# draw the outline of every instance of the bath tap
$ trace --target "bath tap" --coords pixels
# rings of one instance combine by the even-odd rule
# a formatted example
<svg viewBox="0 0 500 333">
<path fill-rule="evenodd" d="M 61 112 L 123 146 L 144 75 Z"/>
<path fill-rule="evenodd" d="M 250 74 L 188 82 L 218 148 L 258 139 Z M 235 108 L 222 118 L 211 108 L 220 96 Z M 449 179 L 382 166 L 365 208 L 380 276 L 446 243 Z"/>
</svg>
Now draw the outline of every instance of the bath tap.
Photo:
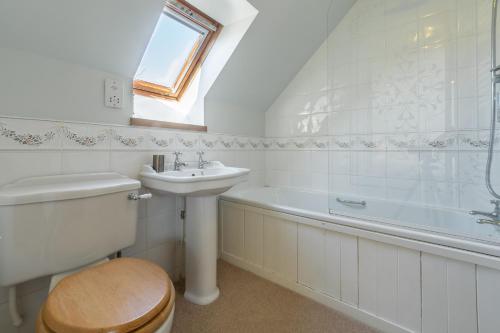
<svg viewBox="0 0 500 333">
<path fill-rule="evenodd" d="M 478 215 L 486 217 L 490 219 L 479 219 L 477 222 L 481 224 L 489 224 L 500 225 L 500 200 L 491 200 L 491 205 L 492 203 L 495 207 L 492 213 L 477 211 L 473 210 L 468 213 L 471 215 Z"/>
<path fill-rule="evenodd" d="M 203 158 L 203 155 L 206 154 L 202 151 L 198 151 L 197 154 L 199 157 L 198 164 L 198 168 L 200 169 L 204 169 L 206 165 L 210 163 L 209 161 L 205 161 Z"/>
<path fill-rule="evenodd" d="M 187 163 L 185 162 L 181 162 L 179 158 L 182 154 L 181 152 L 174 152 L 175 157 L 174 164 L 174 171 L 180 171 L 181 167 L 183 167 L 187 166 Z"/>
</svg>

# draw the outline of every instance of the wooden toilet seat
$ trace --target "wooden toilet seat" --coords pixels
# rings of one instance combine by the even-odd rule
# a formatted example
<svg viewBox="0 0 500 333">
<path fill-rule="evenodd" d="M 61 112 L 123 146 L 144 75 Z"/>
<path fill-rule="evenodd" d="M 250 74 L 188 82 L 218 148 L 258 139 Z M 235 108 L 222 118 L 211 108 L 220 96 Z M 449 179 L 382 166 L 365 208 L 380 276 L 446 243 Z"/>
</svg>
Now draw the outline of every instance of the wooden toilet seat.
<svg viewBox="0 0 500 333">
<path fill-rule="evenodd" d="M 169 278 L 163 269 L 153 263 L 144 260 L 131 258 L 121 258 L 96 266 L 84 270 L 69 276 L 60 281 L 49 295 L 45 303 L 40 310 L 37 322 L 37 333 L 96 333 L 100 332 L 135 333 L 153 333 L 166 321 L 173 309 L 175 298 L 175 291 Z"/>
</svg>

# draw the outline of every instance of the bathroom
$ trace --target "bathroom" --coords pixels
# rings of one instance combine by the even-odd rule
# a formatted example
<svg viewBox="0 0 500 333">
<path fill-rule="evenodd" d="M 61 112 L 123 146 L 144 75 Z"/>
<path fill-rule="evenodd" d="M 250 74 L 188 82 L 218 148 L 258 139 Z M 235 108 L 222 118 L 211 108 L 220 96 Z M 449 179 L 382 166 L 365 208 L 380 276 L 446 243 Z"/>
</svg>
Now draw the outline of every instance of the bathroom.
<svg viewBox="0 0 500 333">
<path fill-rule="evenodd" d="M 30 1 L 0 0 L 0 132 L 0 332 L 346 332 L 500 333 L 500 143 L 498 103 L 497 0 L 186 0 Z"/>
</svg>

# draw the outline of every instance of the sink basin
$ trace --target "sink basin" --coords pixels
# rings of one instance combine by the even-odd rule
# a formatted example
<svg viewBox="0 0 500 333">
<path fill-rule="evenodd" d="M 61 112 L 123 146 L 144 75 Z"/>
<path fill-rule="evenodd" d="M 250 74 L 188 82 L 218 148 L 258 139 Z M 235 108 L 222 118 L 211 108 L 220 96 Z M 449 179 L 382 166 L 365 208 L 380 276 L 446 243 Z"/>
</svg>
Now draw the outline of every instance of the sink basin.
<svg viewBox="0 0 500 333">
<path fill-rule="evenodd" d="M 202 196 L 217 195 L 222 193 L 239 183 L 245 181 L 250 171 L 249 169 L 241 168 L 227 167 L 219 162 L 211 162 L 209 167 L 203 169 L 185 168 L 179 171 L 166 171 L 158 174 L 151 166 L 147 165 L 143 166 L 142 172 L 140 173 L 142 184 L 148 188 L 173 194 L 188 196 Z"/>
<path fill-rule="evenodd" d="M 223 193 L 235 185 L 246 180 L 250 170 L 243 168 L 226 167 L 221 162 L 210 162 L 206 169 L 186 168 L 179 171 L 169 171 L 158 173 L 149 165 L 145 165 L 140 173 L 141 181 L 144 186 L 154 190 L 165 192 L 186 197 L 185 234 L 185 273 L 186 283 L 184 297 L 190 302 L 201 305 L 209 304 L 217 299 L 220 294 L 216 284 L 217 240 L 217 195 Z"/>
</svg>

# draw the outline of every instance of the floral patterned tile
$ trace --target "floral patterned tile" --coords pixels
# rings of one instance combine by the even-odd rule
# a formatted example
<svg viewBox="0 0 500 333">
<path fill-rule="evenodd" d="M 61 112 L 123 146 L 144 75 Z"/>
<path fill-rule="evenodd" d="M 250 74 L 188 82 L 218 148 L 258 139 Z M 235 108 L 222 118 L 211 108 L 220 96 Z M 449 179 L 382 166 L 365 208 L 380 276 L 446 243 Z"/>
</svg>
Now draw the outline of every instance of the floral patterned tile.
<svg viewBox="0 0 500 333">
<path fill-rule="evenodd" d="M 295 138 L 290 138 L 286 141 L 285 146 L 286 144 L 286 148 L 297 150 L 302 150 L 309 149 L 311 145 L 311 140 L 310 138 L 302 137 L 297 137 Z"/>
<path fill-rule="evenodd" d="M 249 145 L 251 148 L 252 149 L 256 150 L 263 149 L 264 147 L 264 139 L 262 138 L 249 138 Z"/>
<path fill-rule="evenodd" d="M 66 123 L 59 127 L 63 149 L 78 150 L 106 150 L 110 149 L 110 133 L 109 128 L 97 125 L 77 124 L 72 124 Z"/>
<path fill-rule="evenodd" d="M 233 136 L 225 135 L 219 135 L 218 138 L 222 149 L 229 150 L 236 149 L 235 146 L 236 146 L 235 142 L 235 138 Z"/>
<path fill-rule="evenodd" d="M 205 134 L 200 136 L 200 149 L 203 150 L 216 150 L 221 148 L 221 144 L 217 135 L 209 134 Z"/>
<path fill-rule="evenodd" d="M 386 138 L 387 150 L 415 150 L 419 148 L 419 138 L 417 134 L 397 134 L 395 135 L 388 135 Z"/>
<path fill-rule="evenodd" d="M 420 135 L 420 150 L 455 150 L 459 148 L 458 141 L 458 136 L 456 132 L 432 132 L 428 133 L 424 133 Z"/>
<path fill-rule="evenodd" d="M 59 132 L 59 124 L 54 122 L 46 121 L 29 120 L 19 119 L 4 119 L 0 118 L 0 149 L 13 150 L 38 149 L 61 149 L 61 144 Z"/>
<path fill-rule="evenodd" d="M 262 144 L 263 148 L 267 150 L 268 149 L 273 149 L 274 147 L 274 139 L 270 138 L 265 138 L 264 140 L 263 138 Z"/>
<path fill-rule="evenodd" d="M 234 140 L 234 147 L 241 150 L 250 149 L 249 138 L 245 137 L 239 137 L 235 136 L 233 140 Z"/>
<path fill-rule="evenodd" d="M 293 146 L 292 145 L 289 138 L 275 138 L 273 141 L 273 147 L 277 149 L 289 149 Z"/>
<path fill-rule="evenodd" d="M 490 131 L 465 131 L 460 133 L 459 133 L 458 137 L 460 149 L 463 150 L 488 150 L 490 143 Z M 495 143 L 495 147 L 499 147 L 500 143 L 500 139 L 497 135 L 494 142 Z"/>
<path fill-rule="evenodd" d="M 142 129 L 130 127 L 115 127 L 109 129 L 109 133 L 111 142 L 110 146 L 112 150 L 135 150 L 148 149 L 149 147 L 146 140 L 146 130 Z"/>
<path fill-rule="evenodd" d="M 198 150 L 200 147 L 200 135 L 197 133 L 179 133 L 179 132 L 175 134 L 176 138 L 175 149 L 182 150 Z"/>
<path fill-rule="evenodd" d="M 352 149 L 357 150 L 380 151 L 386 151 L 386 139 L 384 135 L 359 135 L 351 138 L 351 142 L 353 145 Z"/>
<path fill-rule="evenodd" d="M 330 145 L 329 145 L 331 150 L 352 150 L 354 146 L 351 136 L 345 135 L 341 135 L 343 136 L 332 136 L 330 139 Z"/>
<path fill-rule="evenodd" d="M 323 137 L 314 137 L 310 139 L 310 145 L 313 150 L 327 150 L 329 147 L 329 137 L 325 137 L 327 136 Z"/>
<path fill-rule="evenodd" d="M 162 130 L 152 130 L 147 133 L 146 138 L 147 144 L 153 149 L 158 150 L 162 150 L 166 149 L 171 150 L 175 149 L 176 138 L 174 133 Z"/>
</svg>

